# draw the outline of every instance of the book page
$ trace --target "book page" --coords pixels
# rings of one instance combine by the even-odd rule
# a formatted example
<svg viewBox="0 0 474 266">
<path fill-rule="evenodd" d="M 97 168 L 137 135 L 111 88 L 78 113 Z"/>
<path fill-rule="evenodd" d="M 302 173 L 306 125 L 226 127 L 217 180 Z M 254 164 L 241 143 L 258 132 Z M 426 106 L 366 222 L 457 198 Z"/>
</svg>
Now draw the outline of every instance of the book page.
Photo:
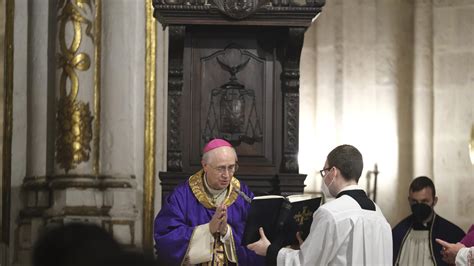
<svg viewBox="0 0 474 266">
<path fill-rule="evenodd" d="M 287 199 L 291 202 L 297 202 L 307 200 L 318 197 L 318 195 L 312 194 L 300 194 L 296 195 L 293 195 L 287 196 Z"/>
<path fill-rule="evenodd" d="M 269 199 L 284 198 L 283 196 L 277 195 L 265 195 L 263 196 L 257 196 L 252 199 L 253 200 L 260 200 Z"/>
</svg>

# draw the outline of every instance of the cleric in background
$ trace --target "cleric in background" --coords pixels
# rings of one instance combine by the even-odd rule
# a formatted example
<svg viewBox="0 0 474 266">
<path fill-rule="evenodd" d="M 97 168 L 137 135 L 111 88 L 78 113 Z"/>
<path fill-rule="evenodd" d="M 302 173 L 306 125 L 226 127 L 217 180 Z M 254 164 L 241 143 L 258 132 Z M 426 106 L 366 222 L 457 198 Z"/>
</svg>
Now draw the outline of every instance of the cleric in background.
<svg viewBox="0 0 474 266">
<path fill-rule="evenodd" d="M 185 182 L 177 186 L 173 192 L 168 196 L 154 222 L 154 235 L 157 257 L 160 265 L 200 264 L 205 265 L 258 265 L 264 263 L 264 259 L 241 245 L 241 241 L 250 204 L 245 201 L 235 190 L 240 190 L 252 199 L 253 195 L 246 186 L 233 176 L 238 167 L 236 152 L 230 143 L 221 139 L 213 139 L 203 149 L 202 165 L 203 169 L 194 174 Z"/>
<path fill-rule="evenodd" d="M 416 178 L 411 182 L 408 193 L 408 202 L 413 213 L 405 218 L 393 228 L 393 245 L 394 265 L 449 265 L 442 260 L 442 247 L 439 243 L 435 242 L 436 237 L 451 243 L 455 243 L 461 240 L 465 235 L 464 231 L 454 224 L 438 215 L 434 210 L 434 208 L 438 201 L 434 184 L 432 180 L 424 175 Z"/>
</svg>

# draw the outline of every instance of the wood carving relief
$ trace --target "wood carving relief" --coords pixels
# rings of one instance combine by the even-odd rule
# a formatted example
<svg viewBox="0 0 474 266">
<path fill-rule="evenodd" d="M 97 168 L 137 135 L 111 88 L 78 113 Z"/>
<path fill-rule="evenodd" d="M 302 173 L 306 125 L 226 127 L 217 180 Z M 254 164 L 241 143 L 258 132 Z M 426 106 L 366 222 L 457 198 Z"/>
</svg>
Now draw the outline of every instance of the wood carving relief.
<svg viewBox="0 0 474 266">
<path fill-rule="evenodd" d="M 191 132 L 186 144 L 189 148 L 185 156 L 190 164 L 185 167 L 191 171 L 197 170 L 200 166 L 201 149 L 209 139 L 217 137 L 224 138 L 233 143 L 237 150 L 242 171 L 246 171 L 247 156 L 252 156 L 252 162 L 273 167 L 278 164 L 272 154 L 276 152 L 273 147 L 275 139 L 273 135 L 274 131 L 272 121 L 278 120 L 272 100 L 277 94 L 274 88 L 278 75 L 272 74 L 275 64 L 271 61 L 275 61 L 274 50 L 267 50 L 263 48 L 260 35 L 263 33 L 259 30 L 250 30 L 235 32 L 228 31 L 224 28 L 212 27 L 193 27 L 186 42 L 185 57 L 185 84 L 183 90 L 183 95 L 187 100 L 185 104 L 193 111 L 184 116 L 185 124 L 189 126 L 187 130 Z M 273 43 L 269 46 L 274 46 L 276 41 L 271 39 L 265 43 Z"/>
<path fill-rule="evenodd" d="M 282 90 L 284 95 L 283 99 L 284 115 L 283 133 L 284 131 L 283 144 L 283 158 L 281 166 L 282 172 L 291 173 L 298 173 L 298 164 L 297 160 L 298 146 L 299 110 L 299 65 L 302 46 L 303 44 L 305 28 L 290 28 L 288 36 L 287 46 L 285 50 L 285 60 L 283 64 L 282 83 Z"/>
<path fill-rule="evenodd" d="M 183 54 L 184 46 L 185 26 L 171 26 L 169 32 L 170 39 L 169 56 L 168 87 L 168 129 L 168 155 L 167 166 L 170 171 L 182 171 L 182 157 L 180 136 L 181 138 L 180 130 L 182 90 L 183 84 Z"/>
<path fill-rule="evenodd" d="M 209 95 L 210 100 L 203 133 L 203 144 L 214 138 L 224 138 L 231 142 L 234 146 L 238 146 L 243 142 L 250 144 L 257 142 L 261 142 L 263 138 L 262 133 L 261 118 L 256 106 L 256 94 L 254 89 L 247 87 L 238 80 L 237 74 L 247 67 L 250 60 L 255 60 L 261 63 L 263 60 L 247 51 L 240 49 L 236 44 L 232 44 L 224 49 L 210 56 L 208 60 L 215 60 L 221 67 L 224 73 L 227 72 L 230 80 L 216 88 L 212 89 Z"/>
<path fill-rule="evenodd" d="M 242 19 L 250 15 L 255 12 L 259 6 L 263 5 L 266 1 L 252 0 L 214 0 L 213 2 L 221 12 L 230 17 L 234 19 Z"/>
</svg>

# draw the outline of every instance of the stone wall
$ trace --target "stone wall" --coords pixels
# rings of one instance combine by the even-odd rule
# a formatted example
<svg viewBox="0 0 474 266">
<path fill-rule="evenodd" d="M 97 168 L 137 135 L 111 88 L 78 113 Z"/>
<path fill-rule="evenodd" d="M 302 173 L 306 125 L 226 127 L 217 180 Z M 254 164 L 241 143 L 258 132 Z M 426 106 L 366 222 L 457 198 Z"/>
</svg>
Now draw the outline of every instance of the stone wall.
<svg viewBox="0 0 474 266">
<path fill-rule="evenodd" d="M 470 129 L 474 122 L 474 19 L 472 15 L 474 11 L 474 1 L 449 0 L 439 1 L 434 1 L 433 10 L 434 29 L 433 34 L 433 62 L 434 112 L 432 117 L 434 126 L 433 133 L 433 154 L 434 176 L 439 199 L 437 210 L 444 216 L 460 225 L 466 230 L 474 221 L 474 195 L 473 191 L 474 173 L 474 167 L 470 162 L 468 150 L 468 144 L 470 136 Z"/>
<path fill-rule="evenodd" d="M 426 175 L 434 179 L 438 191 L 439 201 L 436 210 L 439 214 L 451 220 L 466 230 L 473 222 L 474 210 L 473 199 L 468 184 L 474 181 L 474 168 L 469 161 L 468 148 L 470 128 L 474 121 L 473 57 L 474 53 L 473 32 L 474 20 L 471 15 L 474 7 L 474 1 L 403 1 L 395 0 L 373 1 L 349 1 L 336 0 L 328 1 L 322 14 L 306 33 L 301 65 L 300 171 L 308 173 L 306 192 L 320 192 L 321 179 L 317 171 L 322 168 L 327 153 L 336 145 L 350 143 L 360 148 L 365 160 L 364 172 L 360 182 L 364 187 L 366 173 L 378 165 L 379 172 L 377 201 L 392 226 L 409 213 L 407 200 L 409 183 L 415 176 Z"/>
</svg>

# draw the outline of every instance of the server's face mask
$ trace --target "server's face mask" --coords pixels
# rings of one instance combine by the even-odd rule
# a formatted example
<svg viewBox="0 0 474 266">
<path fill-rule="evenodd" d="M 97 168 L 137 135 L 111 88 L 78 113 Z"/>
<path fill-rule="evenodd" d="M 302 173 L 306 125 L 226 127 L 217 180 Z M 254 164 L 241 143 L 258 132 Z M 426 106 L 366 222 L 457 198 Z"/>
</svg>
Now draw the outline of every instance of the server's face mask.
<svg viewBox="0 0 474 266">
<path fill-rule="evenodd" d="M 329 173 L 332 169 L 332 166 L 331 168 L 327 168 L 320 171 L 321 175 L 323 178 L 321 185 L 321 190 L 323 193 L 326 199 L 329 198 L 334 197 L 334 195 L 332 195 L 329 188 L 333 183 L 335 179 L 335 176 L 330 182 L 327 186 L 325 180 Z"/>
</svg>

